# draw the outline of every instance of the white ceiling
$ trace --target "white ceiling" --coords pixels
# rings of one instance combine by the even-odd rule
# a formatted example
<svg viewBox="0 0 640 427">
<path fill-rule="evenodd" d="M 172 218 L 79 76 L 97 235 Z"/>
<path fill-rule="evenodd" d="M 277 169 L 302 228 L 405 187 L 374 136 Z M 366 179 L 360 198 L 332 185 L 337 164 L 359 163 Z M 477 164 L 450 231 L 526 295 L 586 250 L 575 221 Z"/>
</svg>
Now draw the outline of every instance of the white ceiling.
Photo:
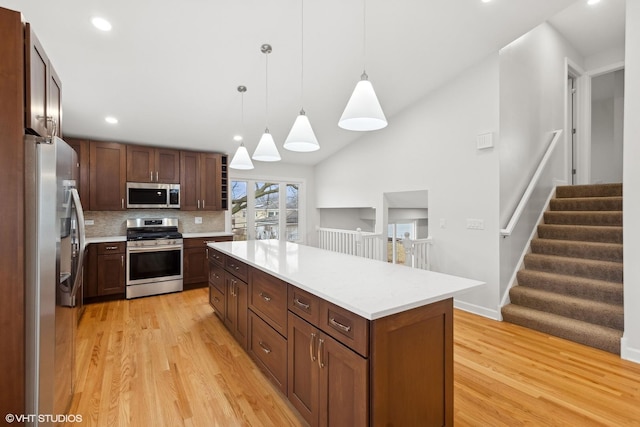
<svg viewBox="0 0 640 427">
<path fill-rule="evenodd" d="M 619 12 L 596 15 L 613 4 L 624 6 L 624 0 L 604 0 L 596 7 L 587 9 L 586 0 L 494 0 L 486 4 L 478 0 L 366 0 L 366 55 L 363 55 L 363 2 L 359 0 L 305 0 L 304 5 L 304 106 L 322 147 L 315 153 L 291 153 L 281 147 L 301 106 L 301 0 L 183 0 L 179 2 L 152 0 L 58 0 L 0 0 L 0 6 L 22 11 L 25 20 L 31 23 L 63 82 L 64 134 L 73 136 L 232 153 L 238 144 L 231 138 L 241 130 L 241 97 L 235 88 L 241 84 L 249 87 L 244 97 L 244 138 L 251 154 L 267 123 L 286 163 L 316 164 L 362 135 L 341 129 L 336 124 L 366 62 L 366 68 L 392 128 L 394 116 L 457 74 L 575 2 L 570 15 L 564 14 L 552 22 L 572 40 L 590 37 L 581 50 L 590 55 L 594 49 L 605 49 L 618 38 L 625 18 Z M 265 55 L 259 51 L 263 42 L 273 45 L 268 72 L 268 124 L 265 112 Z M 94 16 L 103 16 L 114 24 L 111 33 L 98 32 L 89 21 Z M 114 127 L 103 120 L 107 114 L 120 119 Z M 605 37 L 613 27 L 617 36 Z M 586 26 L 579 20 L 592 17 Z"/>
</svg>

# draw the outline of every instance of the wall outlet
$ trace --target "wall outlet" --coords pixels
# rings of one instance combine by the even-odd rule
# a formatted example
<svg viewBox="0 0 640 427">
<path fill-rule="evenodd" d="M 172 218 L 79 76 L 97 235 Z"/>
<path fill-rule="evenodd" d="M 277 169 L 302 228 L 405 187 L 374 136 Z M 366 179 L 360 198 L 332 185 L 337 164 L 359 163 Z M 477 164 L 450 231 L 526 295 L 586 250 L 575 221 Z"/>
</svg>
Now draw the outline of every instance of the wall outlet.
<svg viewBox="0 0 640 427">
<path fill-rule="evenodd" d="M 195 217 L 195 224 L 202 224 L 203 220 L 202 221 L 202 217 Z"/>
<path fill-rule="evenodd" d="M 467 229 L 482 230 L 484 229 L 484 221 L 481 219 L 467 219 Z"/>
<path fill-rule="evenodd" d="M 94 225 L 94 220 L 88 219 L 86 220 L 85 220 L 84 224 L 86 225 L 84 226 L 89 226 Z"/>
</svg>

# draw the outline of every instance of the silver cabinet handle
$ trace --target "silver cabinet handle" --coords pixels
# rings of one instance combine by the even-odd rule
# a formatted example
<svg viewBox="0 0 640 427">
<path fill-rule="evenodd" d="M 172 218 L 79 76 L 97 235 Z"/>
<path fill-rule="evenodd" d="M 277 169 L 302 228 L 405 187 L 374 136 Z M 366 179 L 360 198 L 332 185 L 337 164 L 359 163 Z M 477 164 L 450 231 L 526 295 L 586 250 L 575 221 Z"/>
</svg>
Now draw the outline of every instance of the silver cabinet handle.
<svg viewBox="0 0 640 427">
<path fill-rule="evenodd" d="M 153 182 L 153 171 L 150 171 L 150 181 Z"/>
<path fill-rule="evenodd" d="M 209 258 L 209 253 L 208 248 L 204 248 L 206 249 L 206 258 Z"/>
<path fill-rule="evenodd" d="M 329 322 L 332 326 L 337 327 L 342 330 L 346 332 L 349 332 L 351 328 L 351 326 L 348 326 L 341 323 L 337 321 L 332 317 L 330 317 Z"/>
<path fill-rule="evenodd" d="M 159 173 L 160 172 L 156 171 L 156 182 L 160 181 L 159 180 Z"/>
<path fill-rule="evenodd" d="M 220 302 L 219 298 L 214 296 L 214 301 L 216 302 Z"/>
<path fill-rule="evenodd" d="M 266 354 L 272 353 L 271 352 L 272 350 L 261 341 L 259 341 L 259 345 Z"/>
<path fill-rule="evenodd" d="M 124 255 L 121 255 L 121 266 L 124 267 Z"/>
<path fill-rule="evenodd" d="M 312 361 L 312 362 L 316 361 L 315 348 L 316 334 L 311 332 L 310 339 L 309 347 L 310 357 Z"/>
<path fill-rule="evenodd" d="M 200 201 L 198 198 L 197 203 L 197 209 L 200 209 Z"/>
<path fill-rule="evenodd" d="M 271 301 L 271 297 L 270 297 L 262 292 L 260 292 L 259 295 L 261 297 L 267 302 Z"/>
<path fill-rule="evenodd" d="M 124 209 L 124 198 L 122 198 L 121 201 L 121 208 Z"/>
<path fill-rule="evenodd" d="M 202 203 L 202 209 L 205 209 L 205 201 L 203 198 Z"/>
<path fill-rule="evenodd" d="M 306 310 L 309 310 L 310 308 L 310 304 L 306 304 L 302 302 L 297 298 L 294 298 L 294 304 Z"/>
<path fill-rule="evenodd" d="M 105 250 L 116 250 L 119 248 L 116 246 L 107 246 L 106 245 Z"/>
<path fill-rule="evenodd" d="M 325 365 L 322 359 L 324 343 L 324 341 L 323 339 L 319 339 L 318 352 L 318 364 L 320 368 L 324 368 Z"/>
</svg>

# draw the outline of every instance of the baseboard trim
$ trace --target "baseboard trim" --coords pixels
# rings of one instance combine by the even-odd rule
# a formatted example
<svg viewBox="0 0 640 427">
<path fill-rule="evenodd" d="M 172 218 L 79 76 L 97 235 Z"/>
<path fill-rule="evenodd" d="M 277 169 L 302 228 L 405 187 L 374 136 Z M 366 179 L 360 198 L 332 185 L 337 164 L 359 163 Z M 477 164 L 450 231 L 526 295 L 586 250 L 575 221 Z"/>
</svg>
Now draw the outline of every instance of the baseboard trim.
<svg viewBox="0 0 640 427">
<path fill-rule="evenodd" d="M 623 337 L 621 340 L 621 358 L 626 360 L 640 364 L 640 348 L 633 348 L 629 346 L 627 339 Z"/>
<path fill-rule="evenodd" d="M 502 321 L 501 311 L 497 310 L 492 310 L 478 305 L 472 304 L 454 299 L 454 308 L 462 310 L 474 314 L 495 320 Z"/>
</svg>

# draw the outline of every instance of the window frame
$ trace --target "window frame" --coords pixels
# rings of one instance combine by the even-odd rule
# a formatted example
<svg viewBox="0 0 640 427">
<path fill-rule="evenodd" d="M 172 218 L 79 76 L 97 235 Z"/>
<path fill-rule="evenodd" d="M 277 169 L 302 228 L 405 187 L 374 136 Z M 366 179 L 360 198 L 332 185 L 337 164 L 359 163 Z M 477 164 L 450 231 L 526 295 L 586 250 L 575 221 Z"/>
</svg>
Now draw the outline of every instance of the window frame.
<svg viewBox="0 0 640 427">
<path fill-rule="evenodd" d="M 278 233 L 278 240 L 284 241 L 288 241 L 286 232 L 287 220 L 286 215 L 287 209 L 286 205 L 287 201 L 286 193 L 288 184 L 293 184 L 298 186 L 298 239 L 291 242 L 305 244 L 306 230 L 306 180 L 298 178 L 264 177 L 232 176 L 228 185 L 232 186 L 234 181 L 243 181 L 247 183 L 247 201 L 246 216 L 247 240 L 253 240 L 256 238 L 255 231 L 255 184 L 258 182 L 279 184 L 279 199 L 278 208 L 279 212 Z M 233 196 L 232 194 L 228 209 L 228 227 L 233 233 L 233 227 L 232 222 Z"/>
</svg>

